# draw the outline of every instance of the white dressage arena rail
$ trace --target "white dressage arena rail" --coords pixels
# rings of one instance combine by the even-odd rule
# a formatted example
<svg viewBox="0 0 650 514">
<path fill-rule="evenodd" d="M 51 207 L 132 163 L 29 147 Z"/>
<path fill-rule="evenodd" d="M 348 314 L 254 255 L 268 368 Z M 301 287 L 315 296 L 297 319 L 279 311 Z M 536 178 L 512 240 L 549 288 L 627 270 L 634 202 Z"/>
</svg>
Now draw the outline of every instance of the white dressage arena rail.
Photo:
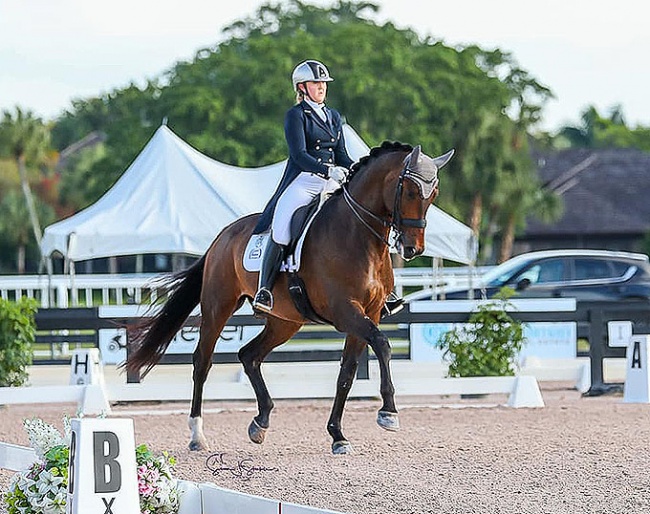
<svg viewBox="0 0 650 514">
<path fill-rule="evenodd" d="M 282 502 L 278 500 L 251 495 L 218 487 L 210 483 L 198 483 L 179 479 L 178 486 L 180 493 L 180 502 L 178 514 L 217 514 L 230 513 L 253 514 L 343 514 L 335 511 L 319 509 L 292 503 Z M 0 468 L 17 472 L 27 470 L 37 459 L 35 451 L 31 448 L 0 442 Z"/>
<path fill-rule="evenodd" d="M 190 401 L 192 394 L 192 384 L 189 373 L 180 374 L 177 366 L 158 367 L 141 383 L 123 384 L 123 377 L 113 368 L 104 370 L 102 365 L 100 373 L 92 376 L 85 385 L 58 385 L 54 373 L 50 378 L 37 380 L 35 386 L 0 388 L 0 404 L 29 404 L 63 402 L 77 403 L 78 411 L 86 415 L 110 413 L 110 402 L 147 401 Z M 498 394 L 507 395 L 506 406 L 516 408 L 545 406 L 535 376 L 442 378 L 440 369 L 430 363 L 412 363 L 408 361 L 394 361 L 392 365 L 396 394 L 400 398 L 473 394 Z M 278 399 L 334 399 L 338 362 L 322 363 L 266 363 L 264 369 L 271 395 Z M 247 378 L 241 373 L 239 365 L 218 365 L 205 387 L 204 400 L 255 400 L 254 392 Z M 372 362 L 370 369 L 370 379 L 356 379 L 349 394 L 349 398 L 379 398 L 380 383 L 377 362 Z M 431 404 L 437 401 L 432 397 Z M 302 384 L 298 389 L 296 383 Z"/>
<path fill-rule="evenodd" d="M 23 296 L 37 299 L 42 308 L 53 307 L 65 308 L 69 307 L 109 305 L 140 304 L 148 298 L 157 299 L 155 286 L 151 281 L 163 275 L 149 274 L 103 274 L 51 275 L 26 275 L 0 276 L 0 299 L 14 299 Z M 476 268 L 464 267 L 436 269 L 425 267 L 394 269 L 396 288 L 401 294 L 404 287 L 432 288 L 437 287 L 467 287 L 470 282 L 470 274 L 475 281 L 485 268 Z"/>
</svg>

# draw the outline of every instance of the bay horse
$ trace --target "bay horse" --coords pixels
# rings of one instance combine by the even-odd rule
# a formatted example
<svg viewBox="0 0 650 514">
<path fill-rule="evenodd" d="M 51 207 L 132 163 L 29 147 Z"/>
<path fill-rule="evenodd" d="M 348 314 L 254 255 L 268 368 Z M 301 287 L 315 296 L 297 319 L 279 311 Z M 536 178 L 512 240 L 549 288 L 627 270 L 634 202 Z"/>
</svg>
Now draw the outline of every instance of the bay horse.
<svg viewBox="0 0 650 514">
<path fill-rule="evenodd" d="M 349 453 L 353 448 L 342 432 L 341 422 L 344 408 L 363 351 L 368 344 L 377 356 L 380 373 L 380 394 L 383 402 L 377 417 L 377 424 L 386 430 L 398 430 L 399 424 L 389 364 L 391 352 L 388 338 L 378 327 L 383 305 L 395 286 L 389 250 L 392 229 L 397 252 L 408 261 L 424 252 L 425 215 L 438 193 L 438 170 L 448 162 L 454 150 L 434 159 L 425 155 L 418 146 L 384 142 L 353 166 L 349 182 L 325 202 L 311 225 L 304 243 L 299 273 L 314 311 L 346 335 L 333 405 L 327 425 L 335 455 Z M 157 363 L 196 305 L 201 304 L 200 340 L 193 354 L 193 393 L 188 423 L 191 431 L 190 450 L 208 449 L 202 421 L 202 398 L 217 339 L 232 314 L 253 297 L 257 287 L 258 273 L 248 272 L 243 268 L 243 254 L 259 215 L 253 214 L 235 221 L 220 232 L 204 255 L 189 268 L 168 277 L 163 286 L 168 298 L 156 314 L 129 327 L 129 341 L 133 348 L 123 366 L 132 373 L 143 370 L 142 377 Z M 238 356 L 255 392 L 258 410 L 248 428 L 249 438 L 256 444 L 264 441 L 273 404 L 261 372 L 261 364 L 271 351 L 288 340 L 308 321 L 297 310 L 288 292 L 286 273 L 281 273 L 274 287 L 275 303 L 262 331 L 239 350 Z"/>
</svg>

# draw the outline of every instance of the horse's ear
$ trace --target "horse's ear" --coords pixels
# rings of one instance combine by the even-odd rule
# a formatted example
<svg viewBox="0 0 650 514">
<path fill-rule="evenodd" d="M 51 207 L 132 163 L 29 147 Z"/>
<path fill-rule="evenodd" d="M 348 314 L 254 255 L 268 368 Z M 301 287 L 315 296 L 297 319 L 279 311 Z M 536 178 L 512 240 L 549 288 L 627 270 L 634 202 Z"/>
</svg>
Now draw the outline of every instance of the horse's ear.
<svg viewBox="0 0 650 514">
<path fill-rule="evenodd" d="M 434 163 L 437 167 L 439 169 L 443 167 L 447 164 L 454 154 L 456 149 L 452 149 L 443 155 L 433 158 Z"/>
<path fill-rule="evenodd" d="M 421 151 L 421 145 L 416 145 L 418 146 L 414 147 L 410 154 L 409 161 L 409 167 L 415 167 L 420 157 Z"/>
</svg>

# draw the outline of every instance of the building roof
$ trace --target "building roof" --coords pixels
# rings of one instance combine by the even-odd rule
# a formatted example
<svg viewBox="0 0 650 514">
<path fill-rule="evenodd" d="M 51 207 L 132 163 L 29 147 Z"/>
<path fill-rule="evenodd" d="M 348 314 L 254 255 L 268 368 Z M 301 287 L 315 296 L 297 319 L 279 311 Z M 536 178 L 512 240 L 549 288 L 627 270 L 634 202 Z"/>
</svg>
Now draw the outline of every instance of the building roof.
<svg viewBox="0 0 650 514">
<path fill-rule="evenodd" d="M 643 234 L 650 230 L 650 153 L 632 149 L 568 149 L 559 151 L 536 152 L 534 156 L 542 183 L 562 196 L 564 204 L 564 213 L 561 219 L 549 225 L 536 220 L 530 220 L 525 233 L 527 237 L 572 235 Z"/>
</svg>

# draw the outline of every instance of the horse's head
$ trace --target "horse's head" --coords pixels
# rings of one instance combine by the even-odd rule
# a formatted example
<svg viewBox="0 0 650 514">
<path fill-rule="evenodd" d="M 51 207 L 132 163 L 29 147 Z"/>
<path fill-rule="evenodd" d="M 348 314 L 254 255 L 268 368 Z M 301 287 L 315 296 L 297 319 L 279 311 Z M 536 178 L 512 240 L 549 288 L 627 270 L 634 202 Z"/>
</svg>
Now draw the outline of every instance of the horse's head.
<svg viewBox="0 0 650 514">
<path fill-rule="evenodd" d="M 447 164 L 454 153 L 453 149 L 441 156 L 432 158 L 423 153 L 419 144 L 407 155 L 399 172 L 394 180 L 395 186 L 386 188 L 385 201 L 392 202 L 392 226 L 397 234 L 396 248 L 401 257 L 406 260 L 410 260 L 422 254 L 425 248 L 424 230 L 426 225 L 426 213 L 429 207 L 438 195 L 438 170 Z"/>
<path fill-rule="evenodd" d="M 373 148 L 368 156 L 362 158 L 352 169 L 352 178 L 349 185 L 350 193 L 344 186 L 343 191 L 345 200 L 356 217 L 369 231 L 386 244 L 390 245 L 388 234 L 391 228 L 397 233 L 396 243 L 397 252 L 408 261 L 424 252 L 424 234 L 426 211 L 438 194 L 438 172 L 452 157 L 454 149 L 439 157 L 432 158 L 421 152 L 420 146 L 413 147 L 399 143 L 384 142 L 380 147 Z M 377 230 L 378 223 L 383 227 Z"/>
</svg>

